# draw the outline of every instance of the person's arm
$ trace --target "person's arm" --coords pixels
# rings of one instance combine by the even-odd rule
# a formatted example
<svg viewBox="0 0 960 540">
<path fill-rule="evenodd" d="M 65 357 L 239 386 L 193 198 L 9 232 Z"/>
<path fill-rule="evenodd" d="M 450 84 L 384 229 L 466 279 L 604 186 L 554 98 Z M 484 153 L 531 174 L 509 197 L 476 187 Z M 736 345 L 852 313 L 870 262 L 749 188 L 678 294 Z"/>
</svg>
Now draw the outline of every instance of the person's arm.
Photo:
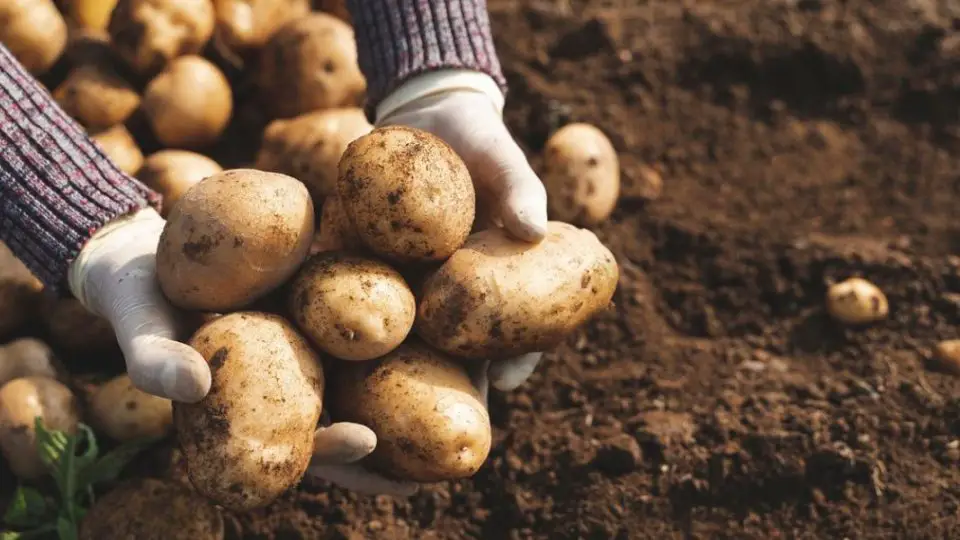
<svg viewBox="0 0 960 540">
<path fill-rule="evenodd" d="M 122 215 L 159 203 L 159 196 L 139 182 L 119 170 L 87 135 L 82 127 L 65 113 L 36 79 L 32 77 L 4 46 L 0 43 L 0 238 L 52 292 L 65 286 L 69 266 L 92 235 L 106 223 Z"/>
</svg>

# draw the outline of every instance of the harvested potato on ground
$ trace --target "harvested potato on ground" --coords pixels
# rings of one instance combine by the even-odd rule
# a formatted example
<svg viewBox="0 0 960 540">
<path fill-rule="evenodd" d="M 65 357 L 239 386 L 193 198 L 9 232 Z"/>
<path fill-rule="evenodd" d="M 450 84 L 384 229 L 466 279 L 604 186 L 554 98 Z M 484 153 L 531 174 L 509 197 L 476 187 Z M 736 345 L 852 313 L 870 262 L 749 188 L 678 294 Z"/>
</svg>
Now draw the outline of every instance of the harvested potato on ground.
<svg viewBox="0 0 960 540">
<path fill-rule="evenodd" d="M 172 303 L 184 309 L 217 312 L 227 312 L 245 306 L 267 294 L 290 278 L 307 256 L 314 233 L 314 206 L 303 184 L 290 176 L 248 169 L 233 169 L 207 177 L 184 194 L 169 215 L 160 239 L 157 254 L 157 276 L 163 292 Z"/>
<path fill-rule="evenodd" d="M 134 138 L 123 124 L 119 124 L 90 136 L 101 148 L 115 165 L 125 173 L 132 175 L 138 171 L 143 162 L 143 155 Z"/>
<path fill-rule="evenodd" d="M 372 128 L 362 109 L 353 107 L 324 110 L 307 113 L 291 119 L 278 119 L 269 124 L 265 130 L 261 147 L 258 154 L 255 168 L 287 174 L 305 183 L 315 200 L 321 200 L 336 193 L 337 186 L 338 164 L 349 143 L 370 132 Z"/>
<path fill-rule="evenodd" d="M 75 433 L 79 420 L 79 412 L 77 400 L 69 388 L 54 379 L 41 376 L 31 376 L 12 380 L 0 388 L 0 449 L 15 475 L 24 480 L 31 480 L 43 476 L 48 470 L 38 454 L 36 444 L 35 417 L 40 417 L 46 429 Z"/>
<path fill-rule="evenodd" d="M 117 3 L 117 0 L 66 0 L 66 10 L 70 21 L 81 28 L 93 30 L 106 30 L 108 24 L 112 13 Z"/>
<path fill-rule="evenodd" d="M 367 84 L 357 64 L 357 53 L 353 28 L 343 21 L 326 13 L 312 13 L 279 27 L 262 49 L 259 81 L 264 101 L 273 111 L 274 116 L 288 118 L 315 110 L 360 105 Z"/>
<path fill-rule="evenodd" d="M 516 240 L 501 228 L 487 230 L 471 235 L 463 246 L 425 281 L 419 300 L 415 332 L 431 345 L 452 355 L 475 359 L 506 358 L 549 349 L 559 344 L 571 333 L 609 305 L 619 281 L 619 268 L 613 254 L 588 230 L 551 220 L 546 237 L 538 245 Z"/>
<path fill-rule="evenodd" d="M 865 324 L 885 319 L 889 312 L 888 300 L 882 291 L 872 283 L 862 278 L 855 277 L 833 284 L 828 288 L 826 301 L 828 313 L 836 320 L 844 324 L 857 325 Z"/>
<path fill-rule="evenodd" d="M 227 79 L 215 65 L 200 56 L 188 55 L 173 60 L 168 67 L 147 85 L 143 98 L 143 109 L 158 140 L 167 147 L 194 148 L 206 146 L 216 141 L 225 129 L 231 117 L 233 106 L 232 93 Z"/>
<path fill-rule="evenodd" d="M 215 23 L 214 9 L 211 0 L 118 0 L 107 27 L 118 54 L 136 71 L 145 76 L 152 76 L 162 70 L 174 59 L 180 56 L 198 54 L 211 37 Z"/>
<path fill-rule="evenodd" d="M 321 212 L 319 230 L 311 247 L 311 254 L 327 251 L 357 251 L 361 249 L 363 244 L 348 218 L 338 196 L 331 196 L 324 200 Z"/>
<path fill-rule="evenodd" d="M 213 0 L 216 14 L 216 32 L 225 45 L 234 51 L 242 51 L 261 47 L 279 27 L 290 21 L 305 16 L 310 10 L 309 0 Z"/>
<path fill-rule="evenodd" d="M 592 226 L 600 223 L 609 217 L 617 203 L 620 187 L 620 169 L 618 156 L 613 146 L 604 133 L 593 125 L 581 123 L 565 125 L 549 138 L 544 148 L 544 170 L 541 178 L 548 194 L 548 209 L 551 219 L 581 226 Z"/>
<path fill-rule="evenodd" d="M 390 126 L 376 129 L 352 142 L 344 153 L 339 164 L 338 194 L 348 217 L 364 244 L 379 255 L 398 262 L 441 261 L 453 254 L 463 243 L 469 234 L 475 217 L 476 197 L 470 174 L 461 158 L 441 139 L 425 131 L 399 126 Z"/>
<path fill-rule="evenodd" d="M 0 0 L 0 41 L 11 53 L 31 74 L 38 76 L 48 71 L 59 58 L 63 52 L 67 42 L 67 26 L 65 21 L 52 0 Z"/>
<path fill-rule="evenodd" d="M 236 312 L 216 319 L 200 328 L 188 342 L 210 363 L 213 382 L 210 393 L 197 404 L 174 403 L 174 424 L 181 447 L 185 453 L 190 481 L 201 494 L 232 510 L 245 510 L 266 505 L 298 482 L 308 467 L 312 455 L 315 430 L 321 414 L 325 381 L 319 357 L 290 323 L 276 315 L 254 312 Z"/>
<path fill-rule="evenodd" d="M 222 168 L 216 161 L 204 155 L 190 151 L 171 149 L 157 151 L 147 157 L 137 174 L 139 180 L 162 195 L 163 199 L 162 216 L 167 217 L 175 204 L 189 188 L 205 178 L 221 172 Z"/>
<path fill-rule="evenodd" d="M 103 353 L 118 350 L 116 335 L 108 320 L 90 312 L 76 299 L 72 297 L 63 297 L 51 302 L 46 303 L 44 309 L 44 317 L 48 333 L 53 344 L 72 354 L 81 353 L 86 355 Z"/>
<path fill-rule="evenodd" d="M 659 199 L 663 191 L 663 180 L 661 175 L 656 168 L 644 165 L 640 165 L 634 168 L 633 174 L 622 179 L 620 190 L 620 195 L 621 199 L 627 199 L 653 201 Z"/>
<path fill-rule="evenodd" d="M 47 344 L 37 338 L 21 338 L 0 346 L 0 387 L 14 379 L 31 376 L 42 376 L 54 379 L 59 379 L 60 371 L 53 352 Z"/>
<path fill-rule="evenodd" d="M 935 346 L 934 351 L 933 359 L 936 363 L 938 368 L 947 373 L 954 375 L 960 376 L 960 339 L 942 341 Z"/>
<path fill-rule="evenodd" d="M 43 288 L 42 284 L 12 252 L 5 243 L 0 242 L 0 337 L 6 337 L 21 329 L 36 317 L 41 300 Z"/>
<path fill-rule="evenodd" d="M 358 363 L 339 363 L 331 369 L 328 406 L 333 420 L 361 423 L 371 428 L 377 434 L 377 445 L 372 454 L 361 462 L 387 476 L 417 482 L 435 482 L 469 477 L 479 469 L 489 454 L 492 436 L 489 416 L 480 394 L 473 385 L 464 367 L 417 342 L 407 342 L 386 356 L 370 362 Z"/>
<path fill-rule="evenodd" d="M 89 130 L 93 132 L 101 131 L 126 121 L 139 105 L 141 99 L 135 89 L 105 62 L 89 62 L 78 66 L 71 71 L 64 82 L 54 90 L 53 96 L 64 111 Z"/>
<path fill-rule="evenodd" d="M 80 523 L 78 539 L 83 540 L 131 539 L 142 540 L 170 540 L 179 538 L 193 540 L 222 540 L 224 536 L 224 522 L 219 510 L 187 487 L 171 481 L 152 478 L 138 478 L 124 483 L 97 499 Z"/>
<path fill-rule="evenodd" d="M 288 308 L 294 320 L 312 342 L 325 352 L 343 360 L 368 360 L 385 355 L 401 344 L 410 332 L 415 318 L 416 308 L 414 295 L 400 273 L 385 263 L 372 259 L 340 252 L 327 252 L 313 256 L 300 270 L 292 282 L 288 299 Z"/>
<path fill-rule="evenodd" d="M 170 400 L 145 393 L 134 386 L 128 375 L 124 374 L 116 377 L 99 386 L 91 397 L 89 410 L 92 426 L 117 441 L 128 441 L 140 438 L 158 438 L 167 435 L 172 427 L 172 404 Z"/>
</svg>

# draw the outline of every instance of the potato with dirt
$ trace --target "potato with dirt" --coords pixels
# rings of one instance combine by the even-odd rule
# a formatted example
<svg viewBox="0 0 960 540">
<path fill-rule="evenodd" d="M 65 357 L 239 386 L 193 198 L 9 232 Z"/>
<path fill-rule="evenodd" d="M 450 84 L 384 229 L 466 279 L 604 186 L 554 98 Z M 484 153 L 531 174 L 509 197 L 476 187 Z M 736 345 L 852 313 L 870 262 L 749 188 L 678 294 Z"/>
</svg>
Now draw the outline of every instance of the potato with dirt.
<svg viewBox="0 0 960 540">
<path fill-rule="evenodd" d="M 201 56 L 187 55 L 173 60 L 162 73 L 149 82 L 144 92 L 142 107 L 158 141 L 165 146 L 187 149 L 205 147 L 215 142 L 222 134 L 230 120 L 233 110 L 233 96 L 228 80 L 215 65 Z"/>
<path fill-rule="evenodd" d="M 47 468 L 39 456 L 36 442 L 35 419 L 39 416 L 47 430 L 57 430 L 72 434 L 76 432 L 79 420 L 78 400 L 69 388 L 55 379 L 43 376 L 30 376 L 15 379 L 0 387 L 0 450 L 16 476 L 23 480 L 36 480 L 47 473 Z"/>
<path fill-rule="evenodd" d="M 0 387 L 12 380 L 23 377 L 34 376 L 42 376 L 54 379 L 59 379 L 61 375 L 61 368 L 51 348 L 45 343 L 37 338 L 23 337 L 0 346 Z"/>
<path fill-rule="evenodd" d="M 311 257 L 291 282 L 288 300 L 288 308 L 294 321 L 305 334 L 319 349 L 339 359 L 357 361 L 370 360 L 387 354 L 403 342 L 412 328 L 416 313 L 415 297 L 400 273 L 385 263 L 371 258 L 339 252 L 326 252 Z"/>
<path fill-rule="evenodd" d="M 473 475 L 482 465 L 490 452 L 492 437 L 490 419 L 482 396 L 475 387 L 463 366 L 415 340 L 410 340 L 385 356 L 370 362 L 342 362 L 331 368 L 328 407 L 333 421 L 356 422 L 367 426 L 377 434 L 377 447 L 362 463 L 386 476 L 401 480 L 417 482 L 435 482 L 465 478 Z"/>
<path fill-rule="evenodd" d="M 425 131 L 403 126 L 388 126 L 376 129 L 350 143 L 339 164 L 338 195 L 350 221 L 363 243 L 375 253 L 391 261 L 402 263 L 443 261 L 462 246 L 473 225 L 476 209 L 476 195 L 470 174 L 461 158 L 441 139 Z"/>
<path fill-rule="evenodd" d="M 618 284 L 619 268 L 614 256 L 591 231 L 560 222 L 550 221 L 545 239 L 535 244 L 514 239 L 502 228 L 491 229 L 473 234 L 459 250 L 425 280 L 419 299 L 415 332 L 429 344 L 451 355 L 473 359 L 509 358 L 554 347 L 591 318 L 608 307 Z"/>
<path fill-rule="evenodd" d="M 616 206 L 620 189 L 620 168 L 618 155 L 612 144 L 603 132 L 595 126 L 584 123 L 574 123 L 562 127 L 547 140 L 544 150 L 544 168 L 541 178 L 548 195 L 548 211 L 551 219 L 586 227 L 597 225 L 608 218 Z"/>
<path fill-rule="evenodd" d="M 362 251 L 363 244 L 348 218 L 338 196 L 331 196 L 324 200 L 321 211 L 320 223 L 311 248 L 311 254 L 327 251 L 348 251 L 353 252 Z"/>
<path fill-rule="evenodd" d="M 114 48 L 133 70 L 143 76 L 150 77 L 163 70 L 174 59 L 181 56 L 199 54 L 212 35 L 216 23 L 212 0 L 118 0 L 109 22 L 108 28 Z"/>
<path fill-rule="evenodd" d="M 99 132 L 125 122 L 140 105 L 140 96 L 130 83 L 121 76 L 105 61 L 84 62 L 71 70 L 66 79 L 51 94 L 63 110 L 91 132 Z"/>
<path fill-rule="evenodd" d="M 168 216 L 157 250 L 157 276 L 163 293 L 175 305 L 184 309 L 223 313 L 239 309 L 262 297 L 288 280 L 307 257 L 314 233 L 314 206 L 305 186 L 294 178 L 285 175 L 249 169 L 232 169 L 205 178 L 184 194 Z"/>
<path fill-rule="evenodd" d="M 278 28 L 288 22 L 306 16 L 310 11 L 309 0 L 213 0 L 216 16 L 216 26 L 215 31 L 218 37 L 230 50 L 241 53 L 262 47 Z"/>
<path fill-rule="evenodd" d="M 134 386 L 129 376 L 125 374 L 115 377 L 98 386 L 90 398 L 88 411 L 92 427 L 116 441 L 123 442 L 143 438 L 160 438 L 166 436 L 172 430 L 172 405 L 171 400 L 145 393 Z"/>
<path fill-rule="evenodd" d="M 373 129 L 361 108 L 349 107 L 310 112 L 290 119 L 277 119 L 270 123 L 264 131 L 262 144 L 258 154 L 255 168 L 287 174 L 298 179 L 306 184 L 313 198 L 319 201 L 336 193 L 339 160 L 350 143 L 360 137 L 369 133 Z"/>
<path fill-rule="evenodd" d="M 42 297 L 43 285 L 13 253 L 4 242 L 0 242 L 0 338 L 9 336 L 17 331 L 21 330 L 37 316 Z"/>
<path fill-rule="evenodd" d="M 193 540 L 222 540 L 224 536 L 224 522 L 220 511 L 201 496 L 187 487 L 172 481 L 153 478 L 136 478 L 122 483 L 97 499 L 79 524 L 79 540 L 135 539 L 140 540 L 170 540 L 179 538 Z"/>
<path fill-rule="evenodd" d="M 215 502 L 235 511 L 246 510 L 266 505 L 299 481 L 310 463 L 316 429 L 322 409 L 325 380 L 320 358 L 307 341 L 288 321 L 276 315 L 258 312 L 235 312 L 213 320 L 199 329 L 188 342 L 210 363 L 212 386 L 208 395 L 196 404 L 173 403 L 174 425 L 180 445 L 185 454 L 190 481 L 198 491 Z"/>
<path fill-rule="evenodd" d="M 166 218 L 175 204 L 193 185 L 210 176 L 222 172 L 222 167 L 215 161 L 209 157 L 192 151 L 173 149 L 163 149 L 148 156 L 137 173 L 137 178 L 149 187 L 161 194 L 163 198 L 162 215 Z"/>
<path fill-rule="evenodd" d="M 316 12 L 285 24 L 277 30 L 262 49 L 260 59 L 259 84 L 264 102 L 276 118 L 289 118 L 317 110 L 360 105 L 366 89 L 366 82 L 359 68 L 354 32 L 350 25 L 332 15 Z"/>
<path fill-rule="evenodd" d="M 66 22 L 52 0 L 0 0 L 0 41 L 23 66 L 26 70 L 35 76 L 39 76 L 47 72 L 60 57 L 66 47 L 68 32 Z"/>
<path fill-rule="evenodd" d="M 119 350 L 115 333 L 108 320 L 89 311 L 75 298 L 71 296 L 50 300 L 44 303 L 41 313 L 52 344 L 71 354 L 108 354 Z"/>
<path fill-rule="evenodd" d="M 91 135 L 91 139 L 95 141 L 115 165 L 122 171 L 130 175 L 134 175 L 142 165 L 144 159 L 142 152 L 133 136 L 122 123 L 102 131 Z"/>
</svg>

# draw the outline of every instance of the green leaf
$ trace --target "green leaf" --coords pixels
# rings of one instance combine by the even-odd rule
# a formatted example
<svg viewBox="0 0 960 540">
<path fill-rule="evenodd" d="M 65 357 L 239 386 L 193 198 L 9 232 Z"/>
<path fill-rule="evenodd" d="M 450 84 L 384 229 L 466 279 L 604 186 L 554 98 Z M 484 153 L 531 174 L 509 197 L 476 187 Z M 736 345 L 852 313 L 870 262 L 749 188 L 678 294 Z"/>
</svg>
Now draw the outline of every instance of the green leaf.
<svg viewBox="0 0 960 540">
<path fill-rule="evenodd" d="M 20 540 L 25 537 L 21 533 L 17 532 L 9 531 L 4 532 L 0 533 L 0 540 Z"/>
<path fill-rule="evenodd" d="M 76 468 L 80 470 L 92 463 L 97 459 L 99 451 L 95 435 L 92 429 L 84 423 L 78 423 L 79 430 L 78 434 L 77 447 L 81 446 L 80 443 L 85 441 L 83 454 L 76 456 Z M 77 486 L 81 488 L 84 486 Z"/>
<path fill-rule="evenodd" d="M 76 524 L 65 516 L 61 516 L 57 522 L 57 530 L 60 540 L 77 540 L 78 538 Z"/>
<path fill-rule="evenodd" d="M 78 488 L 82 489 L 96 484 L 115 480 L 126 466 L 140 453 L 154 444 L 159 438 L 147 438 L 128 442 L 118 446 L 95 462 L 79 471 L 77 481 Z"/>
<path fill-rule="evenodd" d="M 48 510 L 47 504 L 42 494 L 36 489 L 24 486 L 19 486 L 12 499 L 3 517 L 4 522 L 9 525 L 20 528 L 25 528 L 42 524 Z"/>
<path fill-rule="evenodd" d="M 67 450 L 69 442 L 69 437 L 64 432 L 53 430 L 47 430 L 44 425 L 41 416 L 35 417 L 35 429 L 39 454 L 44 463 L 53 470 L 57 470 L 59 464 L 63 455 Z"/>
</svg>

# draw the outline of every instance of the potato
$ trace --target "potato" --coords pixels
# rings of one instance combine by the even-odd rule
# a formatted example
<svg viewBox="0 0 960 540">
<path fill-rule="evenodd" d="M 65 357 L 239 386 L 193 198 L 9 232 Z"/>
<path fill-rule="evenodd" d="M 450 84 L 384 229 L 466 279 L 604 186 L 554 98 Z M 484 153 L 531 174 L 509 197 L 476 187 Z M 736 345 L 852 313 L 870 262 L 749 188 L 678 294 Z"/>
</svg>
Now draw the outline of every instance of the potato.
<svg viewBox="0 0 960 540">
<path fill-rule="evenodd" d="M 464 162 L 445 142 L 428 132 L 401 126 L 390 126 L 376 129 L 352 142 L 344 153 L 339 164 L 338 194 L 351 223 L 364 244 L 377 254 L 399 263 L 439 261 L 446 259 L 460 247 L 470 233 L 476 210 L 476 196 L 470 175 Z"/>
<path fill-rule="evenodd" d="M 245 306 L 267 294 L 290 278 L 307 256 L 314 232 L 314 207 L 305 187 L 294 178 L 284 175 L 248 169 L 233 169 L 207 177 L 184 194 L 169 215 L 160 239 L 157 254 L 157 276 L 163 292 L 172 303 L 184 309 L 217 312 L 227 312 Z"/>
<path fill-rule="evenodd" d="M 333 420 L 361 423 L 371 428 L 377 434 L 377 447 L 362 463 L 386 476 L 417 482 L 433 482 L 466 478 L 477 472 L 489 454 L 492 436 L 489 416 L 480 394 L 472 384 L 465 368 L 418 342 L 408 341 L 386 356 L 370 362 L 339 363 L 330 373 L 328 406 Z"/>
<path fill-rule="evenodd" d="M 960 339 L 954 339 L 952 340 L 945 340 L 938 343 L 934 349 L 933 360 L 941 370 L 952 375 L 960 376 Z"/>
<path fill-rule="evenodd" d="M 0 0 L 0 41 L 23 66 L 27 71 L 36 76 L 46 73 L 60 57 L 67 43 L 67 26 L 65 21 L 52 0 Z"/>
<path fill-rule="evenodd" d="M 325 352 L 343 360 L 369 360 L 389 353 L 404 341 L 412 328 L 416 313 L 415 297 L 401 274 L 385 263 L 372 259 L 340 252 L 327 252 L 313 256 L 300 270 L 292 282 L 288 299 L 288 308 L 294 320 L 312 342 Z"/>
<path fill-rule="evenodd" d="M 224 536 L 224 522 L 219 510 L 187 487 L 171 481 L 152 478 L 138 478 L 125 482 L 98 498 L 79 524 L 79 540 L 170 540 L 179 538 L 193 540 L 222 540 Z"/>
<path fill-rule="evenodd" d="M 78 66 L 71 71 L 64 82 L 54 90 L 53 96 L 62 109 L 86 128 L 94 132 L 101 131 L 126 121 L 139 105 L 141 99 L 135 89 L 105 62 L 89 62 Z"/>
<path fill-rule="evenodd" d="M 338 196 L 333 196 L 325 199 L 322 207 L 319 230 L 311 247 L 311 254 L 327 251 L 362 251 L 363 245 L 347 216 Z"/>
<path fill-rule="evenodd" d="M 167 149 L 158 151 L 147 157 L 137 174 L 139 180 L 162 195 L 163 199 L 162 215 L 167 218 L 171 209 L 187 190 L 200 181 L 209 176 L 222 172 L 221 166 L 214 160 L 201 154 L 185 150 Z"/>
<path fill-rule="evenodd" d="M 832 285 L 828 288 L 826 302 L 827 311 L 836 321 L 850 325 L 861 325 L 885 319 L 889 312 L 889 307 L 887 299 L 883 292 L 872 283 L 862 278 L 853 277 Z"/>
<path fill-rule="evenodd" d="M 314 199 L 319 201 L 336 193 L 339 161 L 350 142 L 370 132 L 372 128 L 362 109 L 352 107 L 317 111 L 307 113 L 291 119 L 277 119 L 270 123 L 264 132 L 262 145 L 258 154 L 256 168 L 290 175 L 305 183 Z"/>
<path fill-rule="evenodd" d="M 315 0 L 314 3 L 317 9 L 335 16 L 351 24 L 352 18 L 344 0 Z"/>
<path fill-rule="evenodd" d="M 43 285 L 13 253 L 5 243 L 0 242 L 0 337 L 6 337 L 20 330 L 34 319 L 37 314 L 42 297 Z"/>
<path fill-rule="evenodd" d="M 580 326 L 609 305 L 619 280 L 619 269 L 614 257 L 592 232 L 562 222 L 550 221 L 546 237 L 539 243 L 533 244 L 513 239 L 503 228 L 491 229 L 473 234 L 462 247 L 425 281 L 418 304 L 418 315 L 414 331 L 430 344 L 448 354 L 475 359 L 506 358 L 548 349 L 557 345 Z"/>
<path fill-rule="evenodd" d="M 663 179 L 657 168 L 644 165 L 640 165 L 634 168 L 634 173 L 622 179 L 620 190 L 620 199 L 655 201 L 661 197 L 663 190 Z"/>
<path fill-rule="evenodd" d="M 36 444 L 35 418 L 40 417 L 46 429 L 75 433 L 79 420 L 79 412 L 77 400 L 69 388 L 54 379 L 42 376 L 29 376 L 15 379 L 6 383 L 0 390 L 0 449 L 15 475 L 24 480 L 34 480 L 46 474 L 48 469 L 39 456 Z"/>
<path fill-rule="evenodd" d="M 53 352 L 48 345 L 39 339 L 26 337 L 15 340 L 0 347 L 0 387 L 14 379 L 31 376 L 43 376 L 54 379 L 58 379 L 60 375 L 60 370 Z"/>
<path fill-rule="evenodd" d="M 97 142 L 103 151 L 120 170 L 131 175 L 136 174 L 143 162 L 143 155 L 136 141 L 124 125 L 119 124 L 90 136 Z"/>
<path fill-rule="evenodd" d="M 201 56 L 187 55 L 173 60 L 168 67 L 147 85 L 143 99 L 143 109 L 159 142 L 167 147 L 190 148 L 204 147 L 216 141 L 225 129 L 232 115 L 233 105 L 232 91 L 226 78 L 216 66 Z"/>
<path fill-rule="evenodd" d="M 138 73 L 145 76 L 152 76 L 162 70 L 174 59 L 180 56 L 198 54 L 211 37 L 216 23 L 212 0 L 119 0 L 111 16 L 108 27 L 114 46 L 120 56 Z"/>
<path fill-rule="evenodd" d="M 128 375 L 124 374 L 116 377 L 99 386 L 91 397 L 89 411 L 92 426 L 117 441 L 123 442 L 141 438 L 160 438 L 168 434 L 172 427 L 172 404 L 170 400 L 145 393 L 134 386 Z"/>
<path fill-rule="evenodd" d="M 53 344 L 71 354 L 81 354 L 88 355 L 119 351 L 115 332 L 108 320 L 90 312 L 76 299 L 72 297 L 63 297 L 46 303 L 43 310 L 48 334 Z"/>
<path fill-rule="evenodd" d="M 305 16 L 310 10 L 309 0 L 213 0 L 216 14 L 216 32 L 225 45 L 233 50 L 240 51 L 259 48 L 264 45 L 270 36 L 282 25 L 292 20 Z"/>
<path fill-rule="evenodd" d="M 604 133 L 594 126 L 582 123 L 565 125 L 551 136 L 545 145 L 544 170 L 541 178 L 548 194 L 548 210 L 551 219 L 581 226 L 592 226 L 600 223 L 609 217 L 617 203 L 620 187 L 620 168 L 617 153 Z"/>
<path fill-rule="evenodd" d="M 173 403 L 175 429 L 186 458 L 190 481 L 201 494 L 232 510 L 245 510 L 266 505 L 298 482 L 308 467 L 312 455 L 315 430 L 322 411 L 324 376 L 319 357 L 292 325 L 279 316 L 257 312 L 236 312 L 216 319 L 200 328 L 188 342 L 210 363 L 213 383 L 209 394 L 197 404 Z"/>
<path fill-rule="evenodd" d="M 367 83 L 359 70 L 354 32 L 350 25 L 335 17 L 324 13 L 312 13 L 281 26 L 262 49 L 259 82 L 265 104 L 272 109 L 274 117 L 289 118 L 315 110 L 360 105 Z"/>
<path fill-rule="evenodd" d="M 66 0 L 66 10 L 70 21 L 81 28 L 93 30 L 106 30 L 108 24 L 112 13 L 117 3 L 117 0 Z"/>
</svg>

